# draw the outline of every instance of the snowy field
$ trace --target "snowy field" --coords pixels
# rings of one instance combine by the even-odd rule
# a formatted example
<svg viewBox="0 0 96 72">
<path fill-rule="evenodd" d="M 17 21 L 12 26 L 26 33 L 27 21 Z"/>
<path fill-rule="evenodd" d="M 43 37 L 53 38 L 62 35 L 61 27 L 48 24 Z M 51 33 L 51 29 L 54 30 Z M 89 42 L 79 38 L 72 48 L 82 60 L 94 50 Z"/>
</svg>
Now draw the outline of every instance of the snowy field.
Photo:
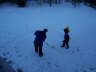
<svg viewBox="0 0 96 72">
<path fill-rule="evenodd" d="M 11 64 L 13 68 L 17 69 L 20 68 L 25 72 L 96 72 L 96 10 L 93 9 L 85 6 L 81 5 L 81 7 L 74 8 L 74 7 L 70 5 L 66 5 L 66 6 L 56 6 L 51 7 L 51 8 L 47 6 L 43 7 L 44 6 L 38 7 L 40 6 L 22 8 L 18 8 L 14 6 L 4 6 L 0 7 L 0 56 L 7 58 L 7 59 L 12 61 L 13 63 Z M 33 33 L 37 30 L 43 30 L 44 28 L 48 28 L 48 30 L 46 42 L 50 44 L 51 45 L 47 45 L 45 42 L 43 48 L 44 55 L 43 57 L 39 57 L 38 54 L 35 53 L 34 48 L 33 42 L 35 37 Z M 63 37 L 64 35 L 63 30 L 65 26 L 69 26 L 70 30 L 70 48 L 68 49 L 62 48 L 60 47 L 62 43 Z M 53 45 L 54 47 L 54 48 L 52 47 Z"/>
</svg>

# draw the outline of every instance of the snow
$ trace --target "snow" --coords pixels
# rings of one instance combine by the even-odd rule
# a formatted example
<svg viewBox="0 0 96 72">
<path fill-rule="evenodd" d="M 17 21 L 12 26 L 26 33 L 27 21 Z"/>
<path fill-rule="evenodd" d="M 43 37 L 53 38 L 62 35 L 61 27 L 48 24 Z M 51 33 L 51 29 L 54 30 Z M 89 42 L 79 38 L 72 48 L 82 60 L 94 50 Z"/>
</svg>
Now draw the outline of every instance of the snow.
<svg viewBox="0 0 96 72">
<path fill-rule="evenodd" d="M 55 6 L 51 7 L 51 8 L 47 6 L 35 7 L 17 8 L 16 6 L 12 6 L 14 7 L 7 5 L 9 6 L 4 6 L 0 7 L 0 56 L 7 58 L 9 60 L 13 61 L 13 63 L 11 65 L 15 70 L 19 68 L 20 68 L 25 72 L 69 72 L 96 72 L 96 47 L 95 43 L 96 39 L 96 23 L 96 12 L 94 9 L 81 5 L 80 7 L 74 8 L 74 7 L 70 5 L 62 6 Z M 37 30 L 43 30 L 44 28 L 48 28 L 48 30 L 46 42 L 43 47 L 44 56 L 43 57 L 39 57 L 38 54 L 35 53 L 34 48 L 33 42 L 35 37 L 33 33 Z M 63 37 L 64 35 L 63 30 L 67 25 L 70 29 L 70 48 L 68 49 L 62 48 L 60 47 L 62 43 Z M 49 45 L 45 44 L 48 43 Z M 54 46 L 53 48 L 51 47 Z"/>
</svg>

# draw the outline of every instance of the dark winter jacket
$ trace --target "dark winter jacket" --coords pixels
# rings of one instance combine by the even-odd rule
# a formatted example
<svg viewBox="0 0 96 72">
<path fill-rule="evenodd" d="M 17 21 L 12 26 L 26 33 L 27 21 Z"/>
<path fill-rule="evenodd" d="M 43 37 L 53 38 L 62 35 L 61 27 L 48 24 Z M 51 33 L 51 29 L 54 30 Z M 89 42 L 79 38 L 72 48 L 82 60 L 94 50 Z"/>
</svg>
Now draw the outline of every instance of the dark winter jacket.
<svg viewBox="0 0 96 72">
<path fill-rule="evenodd" d="M 42 43 L 45 41 L 46 37 L 46 32 L 42 31 L 37 31 L 34 33 L 36 36 L 36 37 L 34 41 L 34 43 L 44 44 Z"/>
<path fill-rule="evenodd" d="M 69 40 L 69 36 L 68 32 L 65 32 L 64 39 L 64 41 L 68 42 Z"/>
</svg>

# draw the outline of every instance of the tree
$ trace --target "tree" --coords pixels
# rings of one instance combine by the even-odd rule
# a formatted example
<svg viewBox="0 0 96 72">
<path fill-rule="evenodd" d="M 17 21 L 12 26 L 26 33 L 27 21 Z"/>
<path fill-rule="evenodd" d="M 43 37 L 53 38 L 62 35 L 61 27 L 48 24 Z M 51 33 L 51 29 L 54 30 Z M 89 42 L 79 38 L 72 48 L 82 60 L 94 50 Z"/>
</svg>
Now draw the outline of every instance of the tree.
<svg viewBox="0 0 96 72">
<path fill-rule="evenodd" d="M 25 7 L 27 2 L 26 0 L 17 0 L 17 2 L 16 2 L 19 7 Z"/>
</svg>

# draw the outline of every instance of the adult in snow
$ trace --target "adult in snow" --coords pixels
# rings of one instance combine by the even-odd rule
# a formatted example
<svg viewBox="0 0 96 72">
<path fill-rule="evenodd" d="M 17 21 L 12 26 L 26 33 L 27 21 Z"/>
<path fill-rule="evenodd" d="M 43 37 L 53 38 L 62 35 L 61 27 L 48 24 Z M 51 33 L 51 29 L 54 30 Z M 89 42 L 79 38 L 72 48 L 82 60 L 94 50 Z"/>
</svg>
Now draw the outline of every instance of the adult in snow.
<svg viewBox="0 0 96 72">
<path fill-rule="evenodd" d="M 65 32 L 63 43 L 61 47 L 65 47 L 66 44 L 68 50 L 69 46 L 69 33 L 68 35 L 69 31 L 69 28 L 67 27 L 65 28 L 64 29 L 64 34 Z"/>
<path fill-rule="evenodd" d="M 39 56 L 43 56 L 42 48 L 43 46 L 43 42 L 45 41 L 46 37 L 46 32 L 49 32 L 47 31 L 49 30 L 45 29 L 42 31 L 39 30 L 34 33 L 34 34 L 36 37 L 34 41 L 35 52 L 39 53 Z"/>
</svg>

